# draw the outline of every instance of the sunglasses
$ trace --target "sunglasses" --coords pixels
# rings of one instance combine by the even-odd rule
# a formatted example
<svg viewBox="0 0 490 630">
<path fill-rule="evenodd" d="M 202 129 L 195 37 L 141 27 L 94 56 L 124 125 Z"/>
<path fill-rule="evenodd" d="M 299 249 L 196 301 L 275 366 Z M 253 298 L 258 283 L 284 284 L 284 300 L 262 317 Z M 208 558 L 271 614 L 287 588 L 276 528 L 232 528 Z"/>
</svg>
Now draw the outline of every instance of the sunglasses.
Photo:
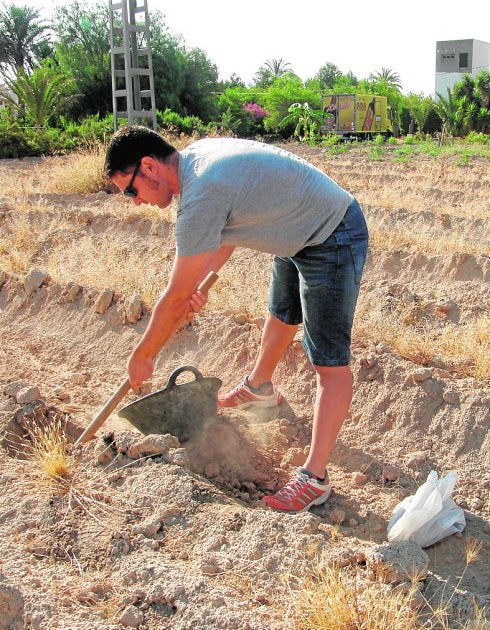
<svg viewBox="0 0 490 630">
<path fill-rule="evenodd" d="M 126 197 L 133 198 L 137 197 L 138 193 L 137 189 L 133 185 L 135 179 L 139 171 L 141 163 L 141 158 L 137 163 L 130 181 L 124 190 L 123 193 Z"/>
</svg>

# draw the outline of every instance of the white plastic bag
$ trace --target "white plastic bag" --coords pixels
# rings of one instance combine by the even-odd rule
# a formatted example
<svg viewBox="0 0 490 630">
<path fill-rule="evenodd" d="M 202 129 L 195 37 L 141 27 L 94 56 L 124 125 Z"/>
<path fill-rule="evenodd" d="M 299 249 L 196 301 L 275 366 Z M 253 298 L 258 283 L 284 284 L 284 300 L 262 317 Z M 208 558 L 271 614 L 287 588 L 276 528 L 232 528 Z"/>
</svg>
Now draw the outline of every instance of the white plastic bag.
<svg viewBox="0 0 490 630">
<path fill-rule="evenodd" d="M 395 507 L 387 527 L 388 541 L 413 540 L 422 547 L 427 547 L 457 532 L 462 532 L 466 524 L 463 510 L 456 505 L 451 495 L 457 480 L 456 472 L 450 472 L 444 477 L 439 480 L 436 471 L 431 471 L 428 476 L 427 481 L 419 487 L 415 494 L 406 498 Z"/>
</svg>

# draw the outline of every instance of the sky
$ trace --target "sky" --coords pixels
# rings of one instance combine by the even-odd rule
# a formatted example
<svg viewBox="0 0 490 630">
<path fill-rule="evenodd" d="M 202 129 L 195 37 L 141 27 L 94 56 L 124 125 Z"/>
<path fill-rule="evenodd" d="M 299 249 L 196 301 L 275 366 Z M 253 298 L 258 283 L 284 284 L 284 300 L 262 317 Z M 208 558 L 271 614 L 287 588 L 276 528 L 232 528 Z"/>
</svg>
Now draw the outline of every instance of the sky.
<svg viewBox="0 0 490 630">
<path fill-rule="evenodd" d="M 325 63 L 334 63 L 343 74 L 352 71 L 359 80 L 371 74 L 388 67 L 399 75 L 404 93 L 412 92 L 429 96 L 434 94 L 436 41 L 473 38 L 490 43 L 490 0 L 469 0 L 461 4 L 444 0 L 415 0 L 398 3 L 388 0 L 365 1 L 354 0 L 349 3 L 312 0 L 306 3 L 283 0 L 242 1 L 228 0 L 147 0 L 149 11 L 159 10 L 164 15 L 167 26 L 173 34 L 181 35 L 187 48 L 200 48 L 217 67 L 220 79 L 227 79 L 234 73 L 250 84 L 256 71 L 268 60 L 282 58 L 303 81 L 314 76 Z M 20 4 L 41 8 L 52 3 L 42 0 L 23 0 Z M 53 3 L 62 5 L 62 0 Z"/>
</svg>

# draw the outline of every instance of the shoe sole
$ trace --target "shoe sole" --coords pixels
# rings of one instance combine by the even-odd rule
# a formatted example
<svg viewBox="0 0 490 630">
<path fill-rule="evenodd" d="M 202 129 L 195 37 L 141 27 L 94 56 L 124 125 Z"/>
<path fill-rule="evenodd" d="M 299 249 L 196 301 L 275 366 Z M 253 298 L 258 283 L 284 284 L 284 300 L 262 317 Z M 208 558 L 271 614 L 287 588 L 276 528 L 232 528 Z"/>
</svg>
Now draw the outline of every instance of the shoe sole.
<svg viewBox="0 0 490 630">
<path fill-rule="evenodd" d="M 218 408 L 242 409 L 259 408 L 271 408 L 279 405 L 284 400 L 281 394 L 276 401 L 253 401 L 247 402 L 234 406 L 225 405 L 221 405 L 218 399 Z"/>
</svg>

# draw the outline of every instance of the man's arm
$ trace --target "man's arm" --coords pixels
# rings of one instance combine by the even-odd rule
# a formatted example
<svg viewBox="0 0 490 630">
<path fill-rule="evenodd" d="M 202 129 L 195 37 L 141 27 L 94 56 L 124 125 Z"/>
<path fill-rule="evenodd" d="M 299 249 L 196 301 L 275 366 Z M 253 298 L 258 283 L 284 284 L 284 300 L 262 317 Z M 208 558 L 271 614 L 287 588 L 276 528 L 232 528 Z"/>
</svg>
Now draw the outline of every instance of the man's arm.
<svg viewBox="0 0 490 630">
<path fill-rule="evenodd" d="M 132 353 L 128 361 L 127 368 L 131 386 L 136 392 L 144 381 L 152 377 L 154 360 L 157 355 L 188 315 L 190 302 L 192 308 L 193 295 L 199 298 L 197 305 L 199 311 L 203 304 L 203 294 L 199 291 L 196 295 L 196 288 L 210 270 L 220 268 L 230 256 L 234 248 L 227 246 L 223 246 L 218 250 L 195 255 L 175 258 L 167 288 L 154 305 L 150 321 L 144 333 Z"/>
</svg>

